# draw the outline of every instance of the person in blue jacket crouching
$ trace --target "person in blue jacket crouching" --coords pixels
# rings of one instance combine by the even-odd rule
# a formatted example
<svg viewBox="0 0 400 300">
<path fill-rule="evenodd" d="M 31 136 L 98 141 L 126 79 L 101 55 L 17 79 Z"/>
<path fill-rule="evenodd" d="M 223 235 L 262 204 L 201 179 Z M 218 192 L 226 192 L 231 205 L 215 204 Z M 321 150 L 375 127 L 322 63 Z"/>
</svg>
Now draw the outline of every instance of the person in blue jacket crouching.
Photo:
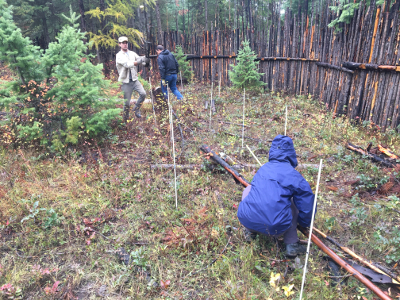
<svg viewBox="0 0 400 300">
<path fill-rule="evenodd" d="M 242 195 L 242 200 L 239 206 L 237 216 L 241 223 L 245 228 L 245 235 L 247 242 L 255 238 L 257 234 L 261 234 L 275 237 L 283 235 L 286 246 L 286 256 L 293 257 L 306 252 L 306 247 L 299 244 L 299 239 L 297 233 L 297 223 L 304 227 L 309 227 L 311 222 L 314 199 L 314 195 L 309 184 L 295 168 L 298 164 L 292 139 L 287 136 L 277 135 L 273 141 L 269 153 L 269 162 L 265 164 L 258 170 L 249 186 L 244 191 Z"/>
</svg>

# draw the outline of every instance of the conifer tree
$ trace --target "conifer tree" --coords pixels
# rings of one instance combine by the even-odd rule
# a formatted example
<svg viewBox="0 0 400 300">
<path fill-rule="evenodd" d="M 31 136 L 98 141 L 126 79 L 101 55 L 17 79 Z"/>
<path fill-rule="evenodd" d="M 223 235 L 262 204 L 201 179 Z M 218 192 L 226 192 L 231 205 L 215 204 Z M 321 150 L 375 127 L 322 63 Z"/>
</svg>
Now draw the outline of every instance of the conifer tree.
<svg viewBox="0 0 400 300">
<path fill-rule="evenodd" d="M 95 48 L 103 47 L 107 49 L 118 47 L 117 41 L 119 36 L 127 36 L 134 46 L 138 47 L 139 46 L 138 42 L 143 38 L 143 34 L 138 30 L 128 26 L 128 18 L 135 15 L 134 7 L 139 5 L 142 1 L 134 1 L 134 3 L 124 0 L 111 0 L 107 2 L 108 7 L 103 11 L 98 7 L 95 8 L 86 12 L 90 17 L 98 20 L 101 24 L 105 24 L 104 28 L 102 28 L 97 33 L 93 32 L 89 32 L 90 41 Z M 146 0 L 142 2 L 146 4 Z"/>
<path fill-rule="evenodd" d="M 9 137 L 9 143 L 13 145 L 22 144 L 40 144 L 56 152 L 63 152 L 68 145 L 77 144 L 82 138 L 97 137 L 105 133 L 109 128 L 110 122 L 119 117 L 120 109 L 115 108 L 116 101 L 106 95 L 111 83 L 103 78 L 102 65 L 93 65 L 86 53 L 88 45 L 84 43 L 84 33 L 79 31 L 77 21 L 79 17 L 71 9 L 69 17 L 65 17 L 71 25 L 65 25 L 57 37 L 57 41 L 50 43 L 49 47 L 45 53 L 34 46 L 28 38 L 24 38 L 13 22 L 11 9 L 4 0 L 0 0 L 0 58 L 11 68 L 16 71 L 17 79 L 0 87 L 0 108 L 6 109 L 9 115 L 3 122 L 5 134 Z"/>
<path fill-rule="evenodd" d="M 232 70 L 233 71 L 229 71 L 229 75 L 234 87 L 242 89 L 245 88 L 247 89 L 260 87 L 266 84 L 260 80 L 264 73 L 258 73 L 258 66 L 259 62 L 255 60 L 257 56 L 251 49 L 248 41 L 243 41 L 243 48 L 239 50 L 237 58 L 236 57 L 237 62 L 236 66 L 231 64 Z"/>
<path fill-rule="evenodd" d="M 177 44 L 174 55 L 179 64 L 179 68 L 182 74 L 182 79 L 187 81 L 188 82 L 192 81 L 193 75 L 193 71 L 190 65 L 189 61 L 187 61 L 187 57 L 184 53 L 182 48 L 179 44 L 178 46 Z M 178 75 L 178 79 L 180 79 L 180 74 L 176 74 Z"/>
<path fill-rule="evenodd" d="M 38 46 L 34 46 L 29 38 L 25 38 L 23 37 L 20 29 L 14 23 L 11 9 L 4 0 L 0 0 L 0 60 L 9 65 L 9 67 L 17 73 L 20 81 L 16 84 L 20 84 L 24 85 L 31 80 L 41 81 L 43 79 L 42 66 L 38 64 L 41 53 Z"/>
</svg>

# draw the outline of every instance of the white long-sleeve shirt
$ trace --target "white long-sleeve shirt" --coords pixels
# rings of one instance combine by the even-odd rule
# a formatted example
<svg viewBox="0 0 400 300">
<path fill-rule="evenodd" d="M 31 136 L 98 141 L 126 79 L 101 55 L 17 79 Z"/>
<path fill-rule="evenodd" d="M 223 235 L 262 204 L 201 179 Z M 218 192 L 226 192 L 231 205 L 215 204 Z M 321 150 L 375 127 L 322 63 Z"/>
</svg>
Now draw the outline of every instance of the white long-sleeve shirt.
<svg viewBox="0 0 400 300">
<path fill-rule="evenodd" d="M 121 50 L 116 55 L 116 65 L 119 75 L 118 81 L 124 83 L 128 83 L 129 81 L 129 70 L 130 72 L 132 77 L 132 81 L 136 81 L 138 79 L 137 68 L 134 64 L 134 62 L 136 62 L 141 63 L 144 58 L 143 56 L 140 56 L 134 52 L 129 50 L 125 52 Z"/>
</svg>

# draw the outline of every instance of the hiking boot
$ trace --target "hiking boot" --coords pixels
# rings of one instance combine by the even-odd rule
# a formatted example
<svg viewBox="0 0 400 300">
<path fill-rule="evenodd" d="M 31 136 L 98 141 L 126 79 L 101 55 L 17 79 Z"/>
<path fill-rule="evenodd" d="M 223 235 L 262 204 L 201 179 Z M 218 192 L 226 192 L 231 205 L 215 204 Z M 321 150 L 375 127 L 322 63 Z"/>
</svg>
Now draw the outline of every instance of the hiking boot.
<svg viewBox="0 0 400 300">
<path fill-rule="evenodd" d="M 133 110 L 135 115 L 137 118 L 141 118 L 142 117 L 140 111 L 140 105 L 138 105 L 136 104 Z"/>
<path fill-rule="evenodd" d="M 142 117 L 139 109 L 138 108 L 135 112 L 134 110 L 135 115 L 137 118 L 141 118 Z"/>
<path fill-rule="evenodd" d="M 256 239 L 257 235 L 257 233 L 256 232 L 252 232 L 245 228 L 244 230 L 244 234 L 245 240 L 247 243 L 251 243 L 252 241 Z"/>
<path fill-rule="evenodd" d="M 300 254 L 302 254 L 306 253 L 307 250 L 306 246 L 302 245 L 298 242 L 296 243 L 290 244 L 286 244 L 286 256 L 290 257 L 294 257 Z"/>
</svg>

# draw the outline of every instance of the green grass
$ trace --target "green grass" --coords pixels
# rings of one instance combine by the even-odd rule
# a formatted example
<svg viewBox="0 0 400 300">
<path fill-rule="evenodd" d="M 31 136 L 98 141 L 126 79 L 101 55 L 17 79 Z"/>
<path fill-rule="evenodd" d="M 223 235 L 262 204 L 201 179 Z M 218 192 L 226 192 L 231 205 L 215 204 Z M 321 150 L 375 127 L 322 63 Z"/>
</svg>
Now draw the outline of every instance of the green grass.
<svg viewBox="0 0 400 300">
<path fill-rule="evenodd" d="M 128 126 L 115 129 L 99 147 L 83 143 L 75 152 L 72 148 L 67 156 L 47 158 L 40 153 L 25 149 L 13 150 L 0 149 L 0 287 L 8 283 L 22 291 L 13 293 L 24 299 L 48 299 L 77 296 L 81 299 L 95 299 L 99 293 L 110 299 L 298 299 L 303 269 L 293 267 L 294 261 L 287 261 L 280 250 L 284 245 L 267 238 L 259 238 L 251 244 L 246 244 L 236 214 L 243 187 L 235 184 L 231 176 L 218 170 L 211 171 L 204 167 L 193 170 L 177 170 L 178 208 L 175 208 L 174 178 L 172 169 L 149 169 L 152 164 L 172 164 L 171 144 L 167 120 L 158 119 L 155 126 L 152 111 L 147 111 L 146 120 L 129 122 Z M 355 126 L 343 117 L 335 118 L 319 103 L 304 96 L 294 97 L 269 93 L 248 96 L 245 135 L 266 141 L 284 132 L 285 105 L 288 106 L 288 135 L 293 138 L 300 164 L 318 164 L 320 159 L 324 160 L 315 226 L 369 259 L 392 265 L 400 259 L 398 221 L 399 200 L 388 195 L 367 194 L 387 181 L 390 175 L 397 179 L 397 173 L 380 167 L 345 148 L 346 141 L 359 145 L 383 143 L 393 150 L 399 149 L 400 139 L 393 130 L 382 134 L 369 124 Z M 204 110 L 203 101 L 209 98 L 209 86 L 194 84 L 185 88 L 186 101 L 173 104 L 182 121 L 186 143 L 185 152 L 176 141 L 178 164 L 203 164 L 208 163 L 198 146 L 206 144 L 242 163 L 257 164 L 247 150 L 241 148 L 241 139 L 224 133 L 241 134 L 241 126 L 221 122 L 242 123 L 242 95 L 223 89 L 217 104 L 217 114 L 213 115 L 212 130 L 209 129 L 209 111 Z M 373 295 L 352 277 L 340 292 L 332 286 L 321 251 L 312 246 L 305 290 L 305 299 L 373 299 Z M 262 162 L 266 162 L 270 143 L 245 140 Z M 313 166 L 299 170 L 315 190 L 318 170 Z M 131 264 L 126 266 L 120 262 L 116 252 L 121 246 L 130 254 Z M 284 274 L 288 264 L 290 268 L 278 284 L 278 291 L 270 285 L 271 272 Z M 294 284 L 293 295 L 286 297 L 281 287 Z M 251 169 L 241 173 L 247 180 L 251 180 L 257 170 Z M 50 290 L 58 280 L 58 289 Z M 358 184 L 345 184 L 359 179 Z M 361 197 L 353 195 L 356 190 Z"/>
</svg>

